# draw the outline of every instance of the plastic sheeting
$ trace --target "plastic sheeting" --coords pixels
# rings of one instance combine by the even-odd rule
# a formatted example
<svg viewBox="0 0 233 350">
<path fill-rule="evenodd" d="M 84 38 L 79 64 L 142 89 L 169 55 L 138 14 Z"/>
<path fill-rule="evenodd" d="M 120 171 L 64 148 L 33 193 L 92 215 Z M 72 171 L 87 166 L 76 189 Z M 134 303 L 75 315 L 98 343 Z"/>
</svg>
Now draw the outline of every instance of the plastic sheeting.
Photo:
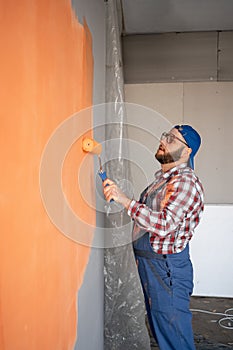
<svg viewBox="0 0 233 350">
<path fill-rule="evenodd" d="M 145 324 L 145 315 L 144 300 L 135 262 L 131 244 L 121 245 L 117 244 L 118 237 L 122 234 L 132 234 L 123 230 L 129 230 L 130 225 L 125 225 L 130 220 L 124 210 L 114 203 L 106 204 L 106 227 L 110 227 L 113 237 L 113 243 L 114 247 L 105 249 L 105 256 L 104 260 L 105 266 L 104 272 L 105 280 L 105 350 L 128 350 L 136 349 L 145 350 L 150 349 L 150 343 L 148 333 Z M 106 151 L 108 161 L 105 166 L 108 177 L 113 179 L 119 184 L 124 184 L 124 190 L 129 190 L 127 184 L 130 184 L 130 168 L 125 156 L 126 152 L 124 139 L 127 139 L 127 130 L 125 124 L 126 118 L 126 114 L 124 106 L 124 96 L 122 64 L 121 58 L 120 31 L 119 18 L 116 0 L 110 0 L 106 2 L 106 20 L 107 26 L 106 31 L 107 35 L 106 40 L 107 54 L 106 65 L 106 106 L 106 140 L 109 141 Z M 117 157 L 111 155 L 116 154 L 116 146 L 117 148 Z"/>
</svg>

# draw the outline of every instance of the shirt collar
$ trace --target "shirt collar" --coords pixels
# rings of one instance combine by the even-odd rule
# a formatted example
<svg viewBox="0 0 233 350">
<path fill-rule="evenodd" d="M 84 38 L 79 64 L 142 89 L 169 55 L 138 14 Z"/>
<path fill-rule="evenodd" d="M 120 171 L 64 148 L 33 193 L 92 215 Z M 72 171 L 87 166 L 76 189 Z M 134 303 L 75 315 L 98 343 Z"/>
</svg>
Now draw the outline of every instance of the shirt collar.
<svg viewBox="0 0 233 350">
<path fill-rule="evenodd" d="M 172 175 L 174 175 L 178 174 L 180 170 L 186 168 L 187 166 L 187 164 L 185 163 L 183 163 L 179 165 L 174 167 L 167 171 L 168 172 L 163 173 L 161 169 L 155 173 L 155 179 L 161 178 L 166 179 Z"/>
</svg>

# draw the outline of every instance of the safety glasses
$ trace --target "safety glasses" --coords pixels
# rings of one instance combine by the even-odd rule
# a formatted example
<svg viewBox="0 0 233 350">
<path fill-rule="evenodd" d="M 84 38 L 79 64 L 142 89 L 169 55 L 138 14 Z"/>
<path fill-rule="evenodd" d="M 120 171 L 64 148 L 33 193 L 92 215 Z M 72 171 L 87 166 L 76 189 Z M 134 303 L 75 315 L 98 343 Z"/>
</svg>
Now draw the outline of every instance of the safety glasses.
<svg viewBox="0 0 233 350">
<path fill-rule="evenodd" d="M 166 139 L 166 141 L 169 145 L 170 144 L 176 139 L 183 143 L 184 144 L 188 147 L 190 146 L 187 143 L 176 136 L 174 134 L 170 133 L 163 132 L 160 138 L 160 141 L 164 141 L 162 140 Z"/>
</svg>

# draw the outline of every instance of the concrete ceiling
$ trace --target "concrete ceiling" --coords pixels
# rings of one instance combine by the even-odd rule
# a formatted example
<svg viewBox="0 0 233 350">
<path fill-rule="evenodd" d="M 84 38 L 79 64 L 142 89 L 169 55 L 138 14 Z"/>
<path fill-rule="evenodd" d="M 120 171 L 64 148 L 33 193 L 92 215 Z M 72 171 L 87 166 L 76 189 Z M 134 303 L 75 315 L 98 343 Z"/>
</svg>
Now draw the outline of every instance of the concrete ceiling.
<svg viewBox="0 0 233 350">
<path fill-rule="evenodd" d="M 121 0 L 123 28 L 123 34 L 127 35 L 134 34 L 164 33 L 167 32 L 182 32 L 205 31 L 220 31 L 233 30 L 233 0 Z"/>
</svg>

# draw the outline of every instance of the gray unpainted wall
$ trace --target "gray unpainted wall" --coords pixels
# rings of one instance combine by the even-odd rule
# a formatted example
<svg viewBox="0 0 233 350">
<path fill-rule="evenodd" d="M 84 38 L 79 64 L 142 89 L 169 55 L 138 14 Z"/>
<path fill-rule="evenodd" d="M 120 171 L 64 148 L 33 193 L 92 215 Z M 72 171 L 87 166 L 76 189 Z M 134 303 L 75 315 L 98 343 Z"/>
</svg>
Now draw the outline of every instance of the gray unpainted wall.
<svg viewBox="0 0 233 350">
<path fill-rule="evenodd" d="M 219 32 L 214 31 L 212 32 L 169 33 L 142 35 L 135 35 L 125 36 L 122 38 L 123 50 L 124 75 L 126 84 L 173 82 L 181 82 L 190 81 L 194 82 L 213 81 L 233 81 L 233 69 L 232 65 L 233 55 L 233 31 Z"/>
<path fill-rule="evenodd" d="M 92 350 L 90 349 L 100 350 L 104 349 L 103 327 L 104 323 L 104 297 L 103 258 L 103 248 L 91 248 L 89 260 L 85 273 L 83 283 L 78 294 L 78 329 L 77 338 L 75 346 L 75 350 Z M 72 0 L 72 6 L 81 24 L 84 17 L 91 32 L 93 49 L 94 65 L 93 100 L 94 105 L 105 102 L 105 8 L 103 0 Z M 99 130 L 99 128 L 95 128 L 97 115 L 96 117 L 94 112 L 94 136 L 97 141 L 103 139 L 103 130 Z M 96 227 L 103 226 L 103 215 L 97 212 Z M 95 169 L 97 165 L 95 162 Z"/>
</svg>

